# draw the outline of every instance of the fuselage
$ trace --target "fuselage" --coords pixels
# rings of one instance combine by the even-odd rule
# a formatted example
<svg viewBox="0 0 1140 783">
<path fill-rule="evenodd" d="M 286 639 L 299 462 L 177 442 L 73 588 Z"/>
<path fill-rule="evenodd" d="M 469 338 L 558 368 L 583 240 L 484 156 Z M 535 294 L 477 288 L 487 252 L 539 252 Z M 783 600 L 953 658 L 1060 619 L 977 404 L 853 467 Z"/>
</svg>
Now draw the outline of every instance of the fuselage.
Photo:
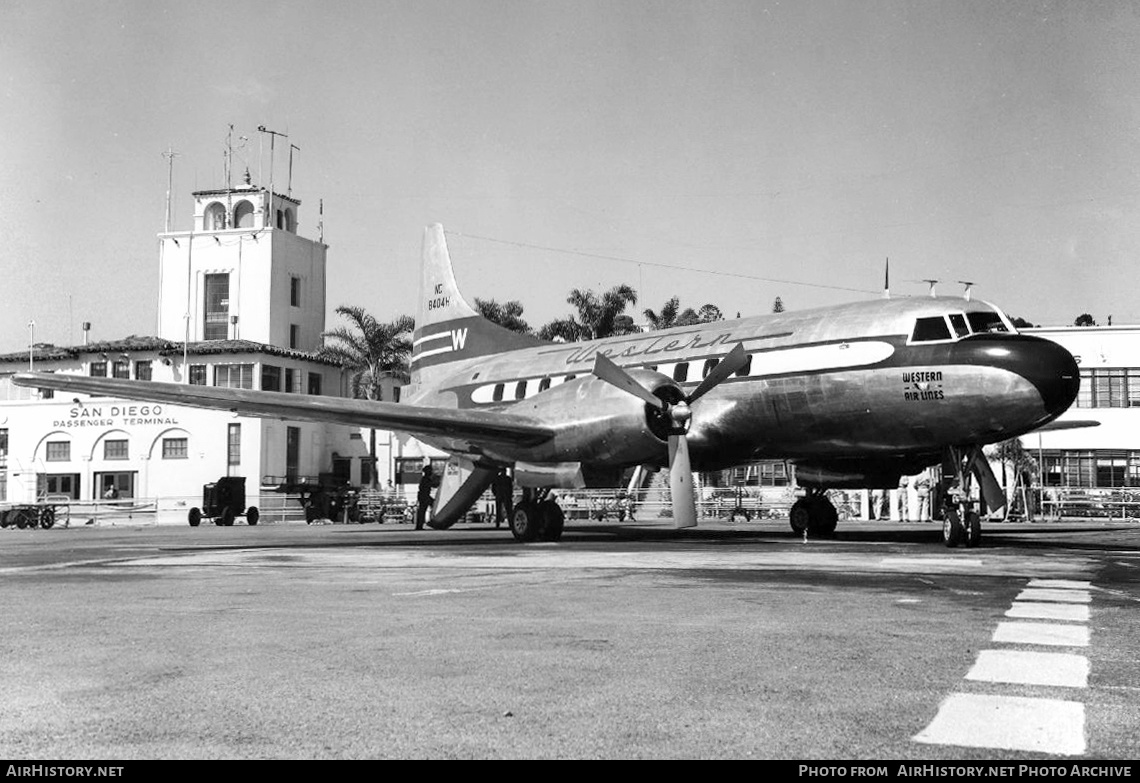
<svg viewBox="0 0 1140 783">
<path fill-rule="evenodd" d="M 796 461 L 866 459 L 934 461 L 944 445 L 993 443 L 1023 434 L 1057 417 L 1074 402 L 1080 379 L 1075 360 L 1064 348 L 1050 341 L 1018 333 L 997 308 L 985 302 L 951 298 L 878 300 L 621 336 L 580 343 L 547 344 L 485 355 L 433 368 L 431 384 L 422 384 L 408 401 L 414 404 L 542 414 L 570 426 L 591 427 L 591 404 L 613 391 L 590 373 L 596 356 L 602 354 L 621 367 L 672 383 L 688 394 L 737 343 L 750 354 L 749 364 L 695 403 L 688 439 L 695 467 L 714 469 L 758 458 L 784 458 Z M 496 461 L 541 460 L 550 456 L 533 450 L 482 452 Z M 466 444 L 441 440 L 434 444 L 450 451 L 467 451 Z M 463 340 L 478 339 L 478 324 L 472 323 Z M 614 449 L 613 462 L 621 462 L 620 449 Z M 544 395 L 558 402 L 544 407 Z M 558 386 L 574 384 L 574 394 Z M 469 327 L 452 323 L 452 331 Z"/>
</svg>

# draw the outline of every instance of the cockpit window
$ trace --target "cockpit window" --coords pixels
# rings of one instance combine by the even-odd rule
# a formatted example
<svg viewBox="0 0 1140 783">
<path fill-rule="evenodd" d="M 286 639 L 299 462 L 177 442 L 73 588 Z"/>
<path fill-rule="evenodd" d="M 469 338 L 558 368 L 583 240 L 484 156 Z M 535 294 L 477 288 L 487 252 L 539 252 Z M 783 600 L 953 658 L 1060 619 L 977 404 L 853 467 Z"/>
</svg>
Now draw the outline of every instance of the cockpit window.
<svg viewBox="0 0 1140 783">
<path fill-rule="evenodd" d="M 967 316 L 972 331 L 976 333 L 981 333 L 1008 332 L 1009 330 L 999 314 L 995 312 L 969 312 Z"/>
<path fill-rule="evenodd" d="M 912 342 L 921 342 L 953 339 L 945 318 L 941 316 L 917 318 L 912 338 Z"/>
<path fill-rule="evenodd" d="M 969 335 L 970 331 L 967 325 L 965 316 L 960 313 L 953 313 L 949 315 L 951 326 L 953 327 L 955 334 L 959 337 L 964 337 Z"/>
</svg>

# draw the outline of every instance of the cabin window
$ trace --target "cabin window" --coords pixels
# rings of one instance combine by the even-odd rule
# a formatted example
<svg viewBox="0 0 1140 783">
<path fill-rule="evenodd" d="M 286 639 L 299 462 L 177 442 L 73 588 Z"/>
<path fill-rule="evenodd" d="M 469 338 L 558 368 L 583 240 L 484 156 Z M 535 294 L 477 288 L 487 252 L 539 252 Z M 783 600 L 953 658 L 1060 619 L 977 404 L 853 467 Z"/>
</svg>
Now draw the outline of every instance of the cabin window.
<svg viewBox="0 0 1140 783">
<path fill-rule="evenodd" d="M 721 359 L 715 358 L 711 358 L 704 362 L 702 373 L 702 378 L 706 378 L 710 373 L 719 363 Z"/>
<path fill-rule="evenodd" d="M 952 338 L 944 316 L 917 318 L 912 338 L 912 342 L 947 340 Z"/>
<path fill-rule="evenodd" d="M 672 376 L 673 380 L 679 383 L 684 383 L 687 379 L 689 366 L 689 362 L 683 362 L 675 365 Z"/>
<path fill-rule="evenodd" d="M 540 380 L 538 390 L 540 393 L 548 390 L 551 386 L 551 377 L 545 377 Z"/>
<path fill-rule="evenodd" d="M 1002 333 L 1009 331 L 999 314 L 995 312 L 969 312 L 966 317 L 974 333 L 993 333 L 997 332 Z"/>
<path fill-rule="evenodd" d="M 521 400 L 526 397 L 527 381 L 523 381 L 519 381 L 516 385 L 514 396 L 515 400 Z"/>
<path fill-rule="evenodd" d="M 496 384 L 493 390 L 492 399 L 494 402 L 498 402 L 502 401 L 504 392 L 504 384 Z"/>
<path fill-rule="evenodd" d="M 752 359 L 752 355 L 748 354 L 744 365 L 736 371 L 735 375 L 738 377 L 745 377 L 750 375 Z"/>
<path fill-rule="evenodd" d="M 970 331 L 967 325 L 965 316 L 959 313 L 954 313 L 949 316 L 951 324 L 957 337 L 964 337 L 969 335 Z"/>
<path fill-rule="evenodd" d="M 571 374 L 570 374 L 565 377 L 565 382 L 569 382 L 575 379 L 577 375 Z"/>
</svg>

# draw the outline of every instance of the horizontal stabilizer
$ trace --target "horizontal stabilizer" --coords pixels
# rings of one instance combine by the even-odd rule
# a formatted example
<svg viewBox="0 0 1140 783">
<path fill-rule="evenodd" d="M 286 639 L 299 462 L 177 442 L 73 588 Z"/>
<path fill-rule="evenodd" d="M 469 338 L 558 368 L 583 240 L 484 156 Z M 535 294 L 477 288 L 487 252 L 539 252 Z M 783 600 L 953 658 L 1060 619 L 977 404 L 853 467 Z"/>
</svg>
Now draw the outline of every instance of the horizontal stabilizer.
<svg viewBox="0 0 1140 783">
<path fill-rule="evenodd" d="M 1035 429 L 1034 432 L 1039 432 L 1056 431 L 1085 428 L 1100 426 L 1101 422 L 1093 420 L 1055 420 Z"/>
</svg>

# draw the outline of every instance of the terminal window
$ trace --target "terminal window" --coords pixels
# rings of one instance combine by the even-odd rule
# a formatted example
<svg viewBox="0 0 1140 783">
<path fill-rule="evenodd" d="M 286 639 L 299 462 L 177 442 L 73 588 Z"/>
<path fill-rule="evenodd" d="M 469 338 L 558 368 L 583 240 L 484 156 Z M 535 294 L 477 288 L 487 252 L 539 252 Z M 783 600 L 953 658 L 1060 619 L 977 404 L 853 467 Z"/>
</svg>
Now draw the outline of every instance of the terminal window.
<svg viewBox="0 0 1140 783">
<path fill-rule="evenodd" d="M 228 465 L 233 466 L 240 465 L 241 461 L 241 425 L 237 423 L 232 423 L 228 425 L 227 438 L 227 443 Z"/>
<path fill-rule="evenodd" d="M 106 377 L 107 373 L 107 361 L 93 361 L 90 365 L 89 375 L 92 377 Z"/>
<path fill-rule="evenodd" d="M 188 438 L 164 438 L 162 445 L 162 459 L 188 459 Z"/>
<path fill-rule="evenodd" d="M 130 365 L 129 361 L 115 361 L 112 366 L 112 376 L 115 378 L 126 379 L 130 379 Z"/>
<path fill-rule="evenodd" d="M 45 457 L 47 461 L 70 461 L 70 441 L 49 441 L 46 445 Z"/>
<path fill-rule="evenodd" d="M 292 276 L 290 280 L 290 305 L 296 307 L 300 307 L 301 283 L 300 277 Z"/>
<path fill-rule="evenodd" d="M 192 385 L 207 385 L 207 378 L 206 365 L 196 364 L 189 367 L 189 383 Z"/>
<path fill-rule="evenodd" d="M 253 389 L 253 376 L 254 364 L 235 364 L 233 365 L 215 365 L 215 381 L 214 385 L 218 387 L 233 388 Z"/>
<path fill-rule="evenodd" d="M 129 458 L 129 441 L 125 439 L 116 439 L 114 440 L 106 440 L 104 443 L 104 459 L 109 460 L 125 460 Z"/>
<path fill-rule="evenodd" d="M 322 378 L 321 374 L 309 372 L 308 375 L 308 393 L 311 395 L 321 395 Z"/>
<path fill-rule="evenodd" d="M 281 368 L 273 365 L 262 365 L 261 372 L 261 389 L 264 391 L 281 391 Z"/>
<path fill-rule="evenodd" d="M 135 364 L 135 376 L 137 380 L 152 380 L 152 363 L 148 360 L 143 361 L 137 361 Z"/>
</svg>

